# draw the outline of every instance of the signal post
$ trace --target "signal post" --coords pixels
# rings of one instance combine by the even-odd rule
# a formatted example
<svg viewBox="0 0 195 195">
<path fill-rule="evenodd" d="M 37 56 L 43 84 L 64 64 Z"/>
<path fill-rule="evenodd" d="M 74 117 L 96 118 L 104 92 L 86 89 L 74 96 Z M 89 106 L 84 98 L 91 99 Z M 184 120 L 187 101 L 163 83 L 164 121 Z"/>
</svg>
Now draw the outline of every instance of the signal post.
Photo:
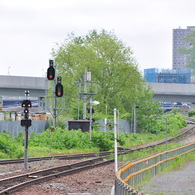
<svg viewBox="0 0 195 195">
<path fill-rule="evenodd" d="M 27 96 L 29 96 L 29 91 L 25 91 L 26 100 L 24 100 L 23 99 L 22 106 L 24 109 L 24 117 L 21 121 L 21 126 L 24 127 L 25 127 L 25 134 L 24 149 L 24 169 L 27 170 L 28 168 L 28 129 L 31 125 L 31 119 L 29 119 L 29 108 L 33 107 L 32 106 L 31 103 L 31 101 L 27 99 Z"/>
<path fill-rule="evenodd" d="M 53 107 L 53 114 L 50 110 L 50 112 L 52 115 L 54 120 L 53 123 L 54 127 L 56 127 L 57 110 L 56 106 L 57 102 L 56 96 L 57 97 L 62 97 L 63 95 L 63 85 L 61 84 L 62 78 L 63 77 L 57 77 L 57 80 L 56 77 L 56 72 L 54 62 L 53 60 L 49 60 L 49 68 L 47 70 L 47 79 L 51 81 L 53 81 L 54 88 L 53 97 L 54 104 Z"/>
</svg>

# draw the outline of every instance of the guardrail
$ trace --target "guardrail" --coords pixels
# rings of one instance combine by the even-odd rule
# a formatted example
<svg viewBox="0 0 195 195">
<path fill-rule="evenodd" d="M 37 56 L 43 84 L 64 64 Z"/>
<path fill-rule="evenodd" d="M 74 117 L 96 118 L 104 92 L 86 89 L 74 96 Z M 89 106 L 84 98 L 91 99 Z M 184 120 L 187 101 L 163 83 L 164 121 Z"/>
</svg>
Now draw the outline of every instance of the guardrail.
<svg viewBox="0 0 195 195">
<path fill-rule="evenodd" d="M 134 188 L 138 188 L 140 183 L 154 176 L 164 169 L 168 165 L 169 161 L 170 161 L 178 157 L 191 152 L 195 150 L 195 142 L 193 142 L 193 143 L 173 149 L 162 152 L 146 158 L 133 162 L 129 163 L 125 165 L 117 172 L 115 180 L 115 194 L 118 195 L 144 195 L 144 192 L 141 192 Z"/>
</svg>

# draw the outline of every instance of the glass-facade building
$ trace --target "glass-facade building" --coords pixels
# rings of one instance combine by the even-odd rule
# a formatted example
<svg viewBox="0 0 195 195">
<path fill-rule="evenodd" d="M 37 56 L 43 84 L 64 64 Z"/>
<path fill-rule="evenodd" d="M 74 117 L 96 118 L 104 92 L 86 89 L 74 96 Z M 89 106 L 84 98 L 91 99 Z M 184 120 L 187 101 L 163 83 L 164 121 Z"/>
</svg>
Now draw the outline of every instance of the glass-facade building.
<svg viewBox="0 0 195 195">
<path fill-rule="evenodd" d="M 177 69 L 163 69 L 152 68 L 148 69 L 144 69 L 144 77 L 147 83 L 148 82 L 165 83 L 176 83 L 185 84 L 189 84 L 191 80 L 191 69 L 187 68 Z"/>
</svg>

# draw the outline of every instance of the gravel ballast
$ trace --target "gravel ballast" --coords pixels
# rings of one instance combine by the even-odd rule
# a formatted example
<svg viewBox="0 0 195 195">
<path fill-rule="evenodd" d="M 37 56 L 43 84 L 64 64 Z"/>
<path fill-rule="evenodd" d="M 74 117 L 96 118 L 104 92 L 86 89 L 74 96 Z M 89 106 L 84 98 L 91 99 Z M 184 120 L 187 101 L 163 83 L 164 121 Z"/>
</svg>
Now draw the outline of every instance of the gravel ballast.
<svg viewBox="0 0 195 195">
<path fill-rule="evenodd" d="M 114 163 L 111 164 L 84 171 L 68 176 L 58 178 L 36 185 L 30 186 L 18 192 L 12 193 L 15 195 L 65 195 L 73 193 L 78 194 L 86 194 L 87 193 L 91 195 L 110 195 L 112 187 L 113 187 L 114 183 Z"/>
</svg>

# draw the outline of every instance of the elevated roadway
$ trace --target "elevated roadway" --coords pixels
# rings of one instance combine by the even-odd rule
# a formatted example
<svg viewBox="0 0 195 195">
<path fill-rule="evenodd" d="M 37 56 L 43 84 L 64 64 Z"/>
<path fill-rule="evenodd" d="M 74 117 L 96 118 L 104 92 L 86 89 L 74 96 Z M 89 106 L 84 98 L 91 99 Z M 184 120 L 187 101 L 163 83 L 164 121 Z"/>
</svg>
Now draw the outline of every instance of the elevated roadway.
<svg viewBox="0 0 195 195">
<path fill-rule="evenodd" d="M 7 75 L 9 76 L 0 75 L 0 96 L 6 96 L 13 97 L 17 96 L 24 97 L 24 93 L 26 89 L 30 91 L 30 97 L 38 97 L 36 98 L 44 97 L 48 88 L 49 81 L 46 78 L 42 77 L 34 77 L 12 76 Z M 166 83 L 146 83 L 151 86 L 152 91 L 154 91 L 154 98 L 161 100 L 159 101 L 170 102 L 195 102 L 195 84 L 186 84 Z"/>
<path fill-rule="evenodd" d="M 151 86 L 151 88 L 154 92 L 155 93 L 154 98 L 164 102 L 189 102 L 194 103 L 195 101 L 195 84 L 185 84 L 167 83 L 146 83 Z"/>
<path fill-rule="evenodd" d="M 0 78 L 0 96 L 6 96 L 13 97 L 18 96 L 23 97 L 25 94 L 25 90 L 29 90 L 30 94 L 30 97 L 44 97 L 45 95 L 46 90 L 48 90 L 48 81 L 46 78 L 42 77 L 32 77 L 14 76 L 7 76 L 1 75 Z"/>
</svg>

